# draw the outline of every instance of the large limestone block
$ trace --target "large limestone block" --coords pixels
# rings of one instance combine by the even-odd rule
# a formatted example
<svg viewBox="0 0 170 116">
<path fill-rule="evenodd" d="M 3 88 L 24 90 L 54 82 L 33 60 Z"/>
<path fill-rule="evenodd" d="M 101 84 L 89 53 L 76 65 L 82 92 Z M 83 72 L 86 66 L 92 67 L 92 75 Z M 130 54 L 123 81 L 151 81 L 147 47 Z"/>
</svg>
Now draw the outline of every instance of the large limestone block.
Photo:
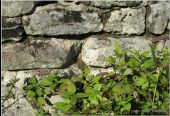
<svg viewBox="0 0 170 116">
<path fill-rule="evenodd" d="M 34 6 L 34 1 L 23 1 L 11 0 L 13 1 L 9 0 L 5 0 L 3 1 L 2 2 L 2 16 L 9 17 L 13 17 L 18 16 L 31 12 Z"/>
<path fill-rule="evenodd" d="M 112 12 L 110 16 L 106 22 L 105 27 L 104 25 L 104 29 L 106 32 L 110 32 L 120 34 L 134 34 L 139 35 L 143 33 L 144 33 L 145 27 L 145 17 L 146 11 L 145 7 L 141 7 L 143 8 L 135 9 L 127 8 L 123 8 L 120 10 L 116 10 Z"/>
<path fill-rule="evenodd" d="M 98 32 L 102 30 L 103 26 L 97 12 L 90 12 L 78 11 L 73 9 L 69 9 L 65 10 L 62 8 L 61 8 L 55 4 L 51 4 L 45 6 L 37 7 L 34 13 L 34 14 L 28 16 L 24 16 L 22 19 L 26 33 L 30 35 L 50 35 L 50 36 L 54 35 L 73 34 L 82 34 L 90 32 Z"/>
<path fill-rule="evenodd" d="M 128 49 L 133 49 L 143 51 L 148 50 L 150 49 L 149 44 L 151 43 L 150 41 L 145 39 L 143 36 L 125 37 L 118 37 L 120 38 L 114 37 L 116 38 L 112 37 L 92 36 L 88 38 L 84 45 L 82 49 L 82 61 L 86 64 L 93 67 L 106 67 L 110 66 L 106 61 L 105 59 L 111 55 L 114 56 L 114 51 L 113 53 L 114 47 L 114 42 L 117 41 L 121 44 L 123 48 Z"/>
<path fill-rule="evenodd" d="M 170 18 L 170 2 L 165 2 L 161 1 L 163 2 L 159 2 L 155 4 L 151 4 L 148 9 L 149 9 L 148 12 L 149 10 L 147 17 L 146 22 L 147 20 L 147 30 L 152 33 L 156 34 L 160 34 L 164 33 L 165 30 L 168 23 L 168 19 Z"/>
<path fill-rule="evenodd" d="M 31 36 L 28 41 L 21 43 L 17 43 L 7 44 L 3 46 L 2 51 L 2 69 L 10 70 L 23 69 L 27 69 L 46 68 L 61 68 L 66 67 L 70 65 L 75 61 L 80 49 L 81 43 L 81 41 L 77 40 L 61 39 L 53 38 L 49 38 L 51 39 L 43 38 L 47 40 L 45 40 L 44 41 L 42 37 L 36 39 L 32 39 Z"/>
</svg>

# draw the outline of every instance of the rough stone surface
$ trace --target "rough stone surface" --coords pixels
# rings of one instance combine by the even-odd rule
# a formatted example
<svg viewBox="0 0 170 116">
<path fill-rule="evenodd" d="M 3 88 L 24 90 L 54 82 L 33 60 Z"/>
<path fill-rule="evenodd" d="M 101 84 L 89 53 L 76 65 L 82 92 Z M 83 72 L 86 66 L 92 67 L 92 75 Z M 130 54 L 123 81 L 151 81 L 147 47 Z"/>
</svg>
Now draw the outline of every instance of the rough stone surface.
<svg viewBox="0 0 170 116">
<path fill-rule="evenodd" d="M 35 116 L 35 112 L 29 103 L 26 99 L 27 98 L 19 98 L 21 99 L 16 100 L 18 99 L 10 99 L 6 101 L 3 105 L 2 109 L 8 106 L 11 104 L 12 104 L 9 108 L 4 111 L 2 110 L 2 112 L 3 116 Z"/>
<path fill-rule="evenodd" d="M 15 27 L 19 25 L 21 25 L 21 18 L 19 17 L 10 18 L 2 17 L 2 28 L 10 28 Z"/>
<path fill-rule="evenodd" d="M 10 40 L 18 41 L 22 39 L 22 34 L 23 36 L 24 31 L 21 25 L 21 21 L 20 17 L 10 18 L 8 18 L 2 17 L 2 39 L 3 41 Z"/>
<path fill-rule="evenodd" d="M 55 69 L 52 71 L 57 71 L 59 76 L 64 77 L 69 77 L 76 76 L 82 73 L 80 69 L 78 68 L 76 64 L 71 65 L 70 67 L 63 69 Z"/>
<path fill-rule="evenodd" d="M 90 66 L 101 67 L 106 67 L 110 66 L 105 60 L 108 56 L 113 55 L 114 55 L 113 48 L 114 50 L 114 42 L 117 41 L 121 43 L 122 47 L 124 47 L 126 49 L 133 49 L 142 51 L 150 49 L 149 44 L 150 43 L 152 43 L 148 40 L 144 39 L 145 38 L 140 36 L 130 37 L 122 37 L 116 38 L 104 36 L 102 37 L 103 36 L 98 37 L 92 36 L 88 38 L 84 45 L 82 49 L 82 61 L 86 64 Z"/>
<path fill-rule="evenodd" d="M 120 9 L 122 10 L 116 10 L 112 12 L 111 11 L 111 15 L 108 20 L 107 20 L 105 25 L 104 28 L 105 31 L 114 33 L 123 34 L 135 34 L 139 35 L 143 33 L 144 33 L 145 27 L 145 18 L 146 10 L 144 6 L 143 8 L 138 9 L 124 8 Z"/>
<path fill-rule="evenodd" d="M 149 32 L 156 34 L 160 34 L 164 33 L 165 30 L 168 22 L 168 20 L 170 17 L 170 12 L 169 14 L 170 8 L 170 2 L 159 2 L 155 4 L 151 4 L 149 7 L 149 11 L 151 12 L 148 13 L 146 21 L 147 21 L 147 28 Z"/>
<path fill-rule="evenodd" d="M 59 95 L 53 95 L 55 96 L 51 96 L 49 99 L 52 104 L 54 104 L 58 102 L 64 102 L 64 99 Z"/>
<path fill-rule="evenodd" d="M 10 70 L 23 69 L 27 69 L 46 68 L 62 68 L 72 64 L 75 61 L 78 54 L 80 50 L 81 43 L 82 42 L 78 40 L 60 39 L 56 38 L 52 38 L 44 40 L 43 39 L 42 37 L 34 39 L 31 36 L 26 43 L 16 43 L 4 45 L 4 46 L 2 49 L 2 69 Z"/>
<path fill-rule="evenodd" d="M 22 19 L 26 33 L 32 35 L 53 35 L 72 34 L 81 34 L 91 32 L 98 32 L 102 30 L 103 26 L 101 23 L 101 20 L 97 12 L 91 12 L 91 13 L 80 11 L 71 11 L 65 10 L 65 11 L 60 8 L 59 7 L 56 11 L 55 9 L 57 8 L 56 4 L 52 4 L 45 6 L 41 7 L 37 7 L 34 13 L 34 14 L 28 16 L 24 16 Z"/>
<path fill-rule="evenodd" d="M 7 1 L 2 1 L 2 16 L 8 17 L 12 17 L 17 16 L 31 12 L 34 6 L 34 1 L 17 1 L 5 0 Z"/>
<path fill-rule="evenodd" d="M 169 31 L 170 29 L 170 22 L 169 22 L 167 27 L 168 29 Z"/>
<path fill-rule="evenodd" d="M 101 1 L 93 0 L 95 1 L 91 1 L 91 5 L 96 6 L 94 7 L 105 8 L 111 8 L 115 6 L 124 7 L 130 7 L 139 5 L 142 1 L 135 0 L 123 1 L 108 0 L 99 0 Z"/>
<path fill-rule="evenodd" d="M 97 75 L 101 73 L 107 73 L 114 72 L 114 71 L 112 67 L 106 68 L 98 68 L 90 67 L 91 69 L 91 74 L 93 75 Z"/>
</svg>

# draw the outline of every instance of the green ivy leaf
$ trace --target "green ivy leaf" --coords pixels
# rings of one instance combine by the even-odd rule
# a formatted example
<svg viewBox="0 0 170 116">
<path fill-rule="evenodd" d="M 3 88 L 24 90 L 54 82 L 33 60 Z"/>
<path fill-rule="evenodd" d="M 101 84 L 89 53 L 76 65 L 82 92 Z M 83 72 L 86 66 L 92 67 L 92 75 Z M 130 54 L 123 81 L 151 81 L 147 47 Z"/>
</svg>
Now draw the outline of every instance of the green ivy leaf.
<svg viewBox="0 0 170 116">
<path fill-rule="evenodd" d="M 61 102 L 57 102 L 56 104 L 55 102 L 55 107 L 54 108 L 65 112 L 69 110 L 72 106 L 72 105 Z"/>
<path fill-rule="evenodd" d="M 37 94 L 33 91 L 29 90 L 27 93 L 27 96 L 32 98 Z"/>
<path fill-rule="evenodd" d="M 115 41 L 114 45 L 115 47 L 115 53 L 118 55 L 122 55 L 123 52 L 121 46 L 119 42 Z"/>
<path fill-rule="evenodd" d="M 53 84 L 53 83 L 46 78 L 45 78 L 41 80 L 40 85 L 43 86 L 49 86 Z"/>
<path fill-rule="evenodd" d="M 78 98 L 85 98 L 89 96 L 85 93 L 77 93 L 76 96 Z"/>
<path fill-rule="evenodd" d="M 76 87 L 74 83 L 70 81 L 68 81 L 66 82 L 67 88 L 67 92 L 72 93 L 70 94 L 74 94 L 76 91 Z"/>
<path fill-rule="evenodd" d="M 31 85 L 24 86 L 24 89 L 30 90 L 34 88 L 34 87 L 31 83 Z"/>
<path fill-rule="evenodd" d="M 6 87 L 9 87 L 13 85 L 13 83 L 8 83 L 7 82 Z"/>
<path fill-rule="evenodd" d="M 160 78 L 161 85 L 164 86 L 168 85 L 168 81 L 169 82 L 168 80 L 169 79 L 163 76 Z"/>
<path fill-rule="evenodd" d="M 145 83 L 149 81 L 148 80 L 147 78 L 143 78 L 139 77 L 135 79 L 135 85 L 137 86 L 141 86 Z"/>
<path fill-rule="evenodd" d="M 110 55 L 107 59 L 106 57 L 106 62 L 108 62 L 110 64 L 115 64 L 116 62 L 116 58 L 115 58 L 111 56 Z"/>
<path fill-rule="evenodd" d="M 130 57 L 129 62 L 128 60 L 128 65 L 131 67 L 135 67 L 140 65 L 139 61 L 135 58 L 134 57 Z"/>
<path fill-rule="evenodd" d="M 128 68 L 127 68 L 123 74 L 124 76 L 129 75 L 133 74 L 132 73 L 132 69 Z"/>
<path fill-rule="evenodd" d="M 148 59 L 150 60 L 146 60 L 141 66 L 145 68 L 149 68 L 155 65 L 154 61 L 152 60 L 154 59 Z"/>
<path fill-rule="evenodd" d="M 89 96 L 90 104 L 94 105 L 98 105 L 98 99 L 96 94 L 92 94 L 90 95 Z"/>
<path fill-rule="evenodd" d="M 151 80 L 156 83 L 158 80 L 158 75 L 160 74 L 151 74 L 149 75 L 148 75 Z"/>
<path fill-rule="evenodd" d="M 90 74 L 91 73 L 91 69 L 87 66 L 85 66 L 84 71 L 84 73 L 86 76 Z"/>
<path fill-rule="evenodd" d="M 95 92 L 94 88 L 90 87 L 88 87 L 85 89 L 85 93 L 90 94 L 94 94 Z"/>
<path fill-rule="evenodd" d="M 101 76 L 95 76 L 92 78 L 92 82 L 95 83 L 99 83 L 99 81 L 101 78 Z"/>
<path fill-rule="evenodd" d="M 46 89 L 45 88 L 44 92 L 46 95 L 50 95 L 51 93 L 52 92 L 48 90 Z"/>
<path fill-rule="evenodd" d="M 29 80 L 29 84 L 34 84 L 38 83 L 38 81 L 36 77 L 34 76 Z"/>
<path fill-rule="evenodd" d="M 41 88 L 37 88 L 36 91 L 36 92 L 38 96 L 42 96 L 44 94 L 42 89 Z"/>
<path fill-rule="evenodd" d="M 72 105 L 75 105 L 77 101 L 77 97 L 78 96 L 74 95 L 72 97 L 71 95 L 70 102 Z"/>
<path fill-rule="evenodd" d="M 37 101 L 38 99 L 38 102 L 39 105 L 44 105 L 45 104 L 45 100 L 44 97 L 38 97 Z"/>
<path fill-rule="evenodd" d="M 95 84 L 94 87 L 95 90 L 100 91 L 102 87 L 102 84 Z"/>
<path fill-rule="evenodd" d="M 144 90 L 148 89 L 149 83 L 150 82 L 147 82 L 143 84 L 141 88 Z"/>
</svg>

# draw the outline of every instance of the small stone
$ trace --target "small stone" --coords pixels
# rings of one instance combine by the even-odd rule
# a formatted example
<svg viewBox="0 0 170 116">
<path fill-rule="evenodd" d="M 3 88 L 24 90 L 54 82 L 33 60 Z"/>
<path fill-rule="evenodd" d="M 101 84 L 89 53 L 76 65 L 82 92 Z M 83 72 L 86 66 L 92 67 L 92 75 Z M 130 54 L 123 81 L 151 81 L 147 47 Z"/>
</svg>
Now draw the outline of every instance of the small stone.
<svg viewBox="0 0 170 116">
<path fill-rule="evenodd" d="M 52 71 L 56 72 L 54 71 L 58 72 L 58 76 L 63 77 L 68 77 L 77 76 L 81 74 L 81 70 L 78 68 L 76 64 L 74 64 L 68 67 L 69 68 L 61 69 L 55 69 Z"/>
<path fill-rule="evenodd" d="M 169 13 L 170 7 L 170 6 L 169 2 L 167 2 L 161 1 L 163 2 L 159 2 L 155 4 L 151 4 L 149 7 L 149 11 L 146 20 L 147 30 L 152 33 L 156 34 L 160 34 L 164 33 L 165 30 L 168 22 L 168 20 L 170 17 Z"/>
<path fill-rule="evenodd" d="M 10 40 L 17 41 L 21 40 L 23 38 L 23 34 L 24 32 L 22 27 L 20 26 L 12 28 L 8 29 L 4 29 L 3 27 L 2 32 L 2 41 L 6 41 Z"/>
<path fill-rule="evenodd" d="M 134 34 L 139 35 L 143 33 L 144 33 L 145 27 L 145 17 L 146 11 L 145 7 L 143 7 L 139 9 L 123 8 L 119 10 L 116 10 L 112 12 L 111 13 L 111 14 L 108 20 L 107 19 L 105 26 L 104 24 L 104 29 L 106 32 L 110 32 L 120 34 Z"/>
<path fill-rule="evenodd" d="M 67 9 L 69 10 L 63 10 L 63 8 L 61 7 L 57 7 L 57 4 L 52 4 L 44 6 L 40 7 L 37 7 L 33 15 L 23 16 L 22 20 L 23 22 L 24 28 L 27 34 L 32 35 L 48 35 L 50 36 L 68 34 L 82 34 L 90 32 L 98 32 L 102 30 L 103 26 L 97 12 L 89 12 L 77 11 L 70 8 Z"/>
<path fill-rule="evenodd" d="M 7 1 L 2 1 L 2 16 L 9 17 L 13 17 L 22 15 L 28 13 L 32 11 L 34 6 L 34 1 L 17 1 L 5 0 Z"/>
<path fill-rule="evenodd" d="M 23 29 L 21 25 L 21 21 L 20 17 L 10 18 L 2 17 L 2 41 L 11 40 L 18 41 L 22 39 L 23 37 L 24 30 Z"/>
<path fill-rule="evenodd" d="M 52 95 L 50 99 L 49 97 L 50 102 L 53 104 L 57 103 L 58 102 L 64 102 L 64 99 L 59 95 L 54 95 L 53 97 Z"/>
<path fill-rule="evenodd" d="M 100 74 L 103 73 L 109 73 L 114 72 L 113 68 L 112 67 L 106 68 L 98 68 L 90 67 L 91 71 L 91 74 L 95 76 L 96 75 L 100 73 Z"/>
<path fill-rule="evenodd" d="M 11 28 L 15 27 L 19 25 L 21 25 L 21 18 L 19 17 L 10 18 L 2 17 L 2 28 Z"/>
</svg>

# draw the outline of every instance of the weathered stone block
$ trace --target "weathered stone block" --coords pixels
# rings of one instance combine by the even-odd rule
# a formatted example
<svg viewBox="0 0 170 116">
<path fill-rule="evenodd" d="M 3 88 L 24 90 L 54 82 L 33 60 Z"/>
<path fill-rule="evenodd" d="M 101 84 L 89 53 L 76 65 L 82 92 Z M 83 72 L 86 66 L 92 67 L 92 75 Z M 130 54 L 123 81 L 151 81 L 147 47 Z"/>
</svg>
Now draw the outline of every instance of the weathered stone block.
<svg viewBox="0 0 170 116">
<path fill-rule="evenodd" d="M 122 1 L 118 0 L 120 1 L 116 0 L 118 1 L 114 0 L 99 0 L 101 1 L 93 0 L 95 1 L 91 1 L 91 5 L 96 6 L 94 7 L 105 8 L 110 8 L 115 6 L 124 7 L 129 7 L 136 6 L 140 5 L 142 1 L 137 1 L 139 0 L 135 1 L 136 0 L 130 1 L 131 0 L 127 1 Z"/>
<path fill-rule="evenodd" d="M 32 35 L 54 35 L 73 34 L 81 34 L 91 32 L 98 32 L 102 30 L 103 26 L 97 12 L 87 12 L 79 11 L 67 10 L 59 9 L 61 8 L 57 7 L 57 4 L 52 4 L 44 6 L 41 7 L 37 7 L 34 13 L 34 14 L 28 16 L 24 16 L 22 19 L 26 33 Z"/>
<path fill-rule="evenodd" d="M 169 14 L 170 8 L 170 2 L 166 2 L 162 1 L 163 2 L 159 2 L 155 4 L 151 4 L 149 7 L 147 18 L 146 21 L 147 21 L 146 25 L 147 23 L 147 30 L 152 33 L 156 34 L 160 34 L 164 33 L 165 30 L 168 22 L 168 20 L 170 17 L 170 12 Z"/>
<path fill-rule="evenodd" d="M 150 41 L 145 39 L 143 36 L 127 37 L 129 38 L 125 37 L 116 38 L 110 37 L 97 37 L 93 36 L 88 38 L 84 45 L 82 49 L 82 61 L 86 64 L 90 66 L 101 67 L 106 67 L 111 66 L 106 62 L 106 58 L 110 56 L 110 55 L 114 56 L 114 51 L 113 53 L 114 46 L 114 42 L 117 41 L 121 44 L 123 48 L 127 49 L 131 49 L 132 48 L 136 50 L 145 51 L 143 50 L 148 50 L 150 49 L 149 45 Z"/>
<path fill-rule="evenodd" d="M 124 8 L 120 9 L 122 10 L 116 10 L 112 12 L 111 11 L 111 15 L 108 20 L 107 20 L 105 25 L 104 28 L 105 31 L 114 33 L 123 34 L 134 34 L 139 35 L 143 33 L 144 33 L 145 27 L 145 18 L 146 10 L 144 6 L 143 8 L 138 9 Z"/>
<path fill-rule="evenodd" d="M 29 41 L 22 43 L 16 43 L 4 45 L 4 46 L 2 49 L 2 69 L 10 70 L 23 69 L 27 69 L 46 68 L 61 68 L 66 67 L 70 65 L 75 61 L 78 54 L 80 50 L 81 42 L 78 40 L 59 39 L 55 38 L 51 38 L 46 40 L 41 40 L 44 39 L 40 37 L 40 38 L 33 39 L 30 36 Z"/>
<path fill-rule="evenodd" d="M 8 17 L 12 17 L 19 16 L 23 14 L 25 14 L 31 12 L 34 6 L 34 1 L 17 1 L 5 0 L 7 1 L 2 1 L 2 16 Z"/>
</svg>

